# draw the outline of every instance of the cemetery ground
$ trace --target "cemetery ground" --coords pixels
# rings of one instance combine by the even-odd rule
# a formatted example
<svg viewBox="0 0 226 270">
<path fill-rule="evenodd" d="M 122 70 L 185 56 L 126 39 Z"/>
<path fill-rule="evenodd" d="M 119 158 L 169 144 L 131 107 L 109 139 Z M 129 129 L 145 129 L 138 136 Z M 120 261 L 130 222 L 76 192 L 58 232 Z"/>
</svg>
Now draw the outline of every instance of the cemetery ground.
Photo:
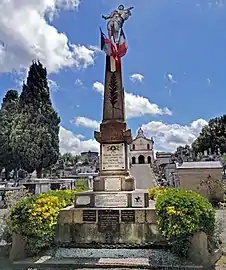
<svg viewBox="0 0 226 270">
<path fill-rule="evenodd" d="M 207 200 L 199 195 L 193 192 L 167 188 L 156 188 L 156 187 L 149 190 L 149 199 L 155 199 L 157 216 L 159 217 L 158 222 L 159 229 L 162 235 L 169 241 L 188 234 L 186 233 L 192 234 L 200 230 L 204 231 L 207 233 L 212 233 L 214 226 L 215 214 L 213 208 Z M 64 191 L 53 191 L 33 196 L 26 197 L 15 204 L 11 211 L 10 219 L 11 221 L 11 227 L 9 231 L 26 236 L 28 240 L 27 245 L 31 247 L 32 245 L 31 255 L 38 254 L 40 250 L 50 248 L 54 241 L 55 236 L 54 231 L 55 223 L 57 219 L 60 209 L 72 204 L 77 191 L 62 190 Z M 187 247 L 185 241 L 182 250 L 179 241 L 176 243 L 174 252 L 178 255 L 178 251 L 187 252 Z M 225 221 L 226 210 L 216 210 L 216 218 Z M 226 260 L 224 255 L 218 263 L 221 266 L 215 269 L 221 270 Z M 186 201 L 185 205 L 176 202 L 179 197 Z M 186 212 L 192 209 L 194 216 L 187 217 Z M 224 230 L 223 235 L 223 244 L 226 248 L 226 235 Z M 204 215 L 206 219 L 202 222 L 199 215 Z M 200 207 L 202 209 L 201 214 L 195 211 Z M 1 217 L 5 214 L 5 210 L 1 210 Z M 6 260 L 3 268 L 3 269 L 7 269 Z M 24 220 L 22 213 L 28 216 Z M 190 204 L 191 200 L 194 202 Z"/>
</svg>

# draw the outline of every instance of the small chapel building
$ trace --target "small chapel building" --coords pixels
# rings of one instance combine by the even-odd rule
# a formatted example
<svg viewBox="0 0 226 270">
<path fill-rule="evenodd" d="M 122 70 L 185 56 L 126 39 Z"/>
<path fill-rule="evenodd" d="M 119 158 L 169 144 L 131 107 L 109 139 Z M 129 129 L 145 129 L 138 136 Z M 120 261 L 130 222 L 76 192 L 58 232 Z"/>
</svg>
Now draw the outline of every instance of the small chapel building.
<svg viewBox="0 0 226 270">
<path fill-rule="evenodd" d="M 130 145 L 130 162 L 133 164 L 151 164 L 151 166 L 154 162 L 154 151 L 153 147 L 154 143 L 153 138 L 149 139 L 146 137 L 145 136 L 143 130 L 140 128 L 138 131 L 137 135 Z"/>
</svg>

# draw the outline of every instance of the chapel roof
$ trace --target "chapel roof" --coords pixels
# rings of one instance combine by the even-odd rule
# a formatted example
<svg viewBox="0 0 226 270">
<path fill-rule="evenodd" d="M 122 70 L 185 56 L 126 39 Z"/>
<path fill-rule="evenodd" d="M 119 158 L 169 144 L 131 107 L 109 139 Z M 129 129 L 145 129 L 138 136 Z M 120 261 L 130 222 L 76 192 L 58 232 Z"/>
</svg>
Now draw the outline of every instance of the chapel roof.
<svg viewBox="0 0 226 270">
<path fill-rule="evenodd" d="M 144 134 L 143 129 L 140 127 L 137 132 L 137 135 L 134 140 L 138 139 L 139 138 L 143 138 L 147 140 L 152 142 L 153 145 L 154 143 L 153 137 L 150 138 L 152 139 L 147 138 Z"/>
</svg>

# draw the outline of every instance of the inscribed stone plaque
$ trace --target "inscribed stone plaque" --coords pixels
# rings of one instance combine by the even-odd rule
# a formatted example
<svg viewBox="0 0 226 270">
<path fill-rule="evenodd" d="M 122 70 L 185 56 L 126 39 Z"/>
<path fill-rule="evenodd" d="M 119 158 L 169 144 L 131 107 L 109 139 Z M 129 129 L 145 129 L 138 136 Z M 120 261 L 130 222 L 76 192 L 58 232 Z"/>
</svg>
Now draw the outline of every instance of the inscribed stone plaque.
<svg viewBox="0 0 226 270">
<path fill-rule="evenodd" d="M 122 210 L 121 213 L 121 222 L 129 222 L 127 223 L 131 222 L 134 223 L 135 221 L 135 211 L 133 210 Z"/>
<path fill-rule="evenodd" d="M 83 210 L 83 221 L 86 222 L 96 222 L 96 210 Z"/>
<path fill-rule="evenodd" d="M 119 211 L 117 210 L 99 210 L 98 213 L 98 231 L 101 232 L 115 232 L 119 231 Z"/>
<path fill-rule="evenodd" d="M 116 178 L 115 176 L 115 178 L 111 177 L 112 178 L 107 177 L 109 178 L 105 178 L 105 190 L 121 190 L 121 180 L 120 178 Z"/>
<path fill-rule="evenodd" d="M 95 206 L 98 207 L 127 207 L 128 203 L 127 196 L 127 194 L 123 193 L 118 193 L 114 194 L 105 194 L 95 195 Z"/>
<path fill-rule="evenodd" d="M 102 170 L 120 170 L 125 169 L 125 145 L 124 143 L 120 143 L 118 144 L 103 144 L 101 145 L 102 149 Z"/>
<path fill-rule="evenodd" d="M 132 193 L 132 207 L 143 207 L 145 206 L 144 197 L 144 193 Z"/>
<path fill-rule="evenodd" d="M 89 205 L 90 203 L 90 196 L 78 196 L 76 199 L 76 204 L 79 205 Z"/>
</svg>

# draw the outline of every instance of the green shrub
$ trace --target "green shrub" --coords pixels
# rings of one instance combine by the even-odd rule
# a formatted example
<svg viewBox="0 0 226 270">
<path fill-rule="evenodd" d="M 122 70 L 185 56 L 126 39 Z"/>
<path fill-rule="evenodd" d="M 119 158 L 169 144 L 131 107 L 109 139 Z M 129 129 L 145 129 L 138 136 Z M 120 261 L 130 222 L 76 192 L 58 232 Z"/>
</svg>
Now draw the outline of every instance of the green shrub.
<svg viewBox="0 0 226 270">
<path fill-rule="evenodd" d="M 37 196 L 43 198 L 51 196 L 56 196 L 61 202 L 64 201 L 66 205 L 67 206 L 72 205 L 74 203 L 75 195 L 79 192 L 84 190 L 76 189 L 72 190 L 51 190 L 45 193 L 42 193 Z"/>
<path fill-rule="evenodd" d="M 81 179 L 77 179 L 75 183 L 75 187 L 77 191 L 78 189 L 82 191 L 89 189 L 88 188 L 88 184 L 87 180 L 80 178 Z"/>
<path fill-rule="evenodd" d="M 171 188 L 167 188 L 164 192 L 160 193 L 157 197 L 156 204 L 156 211 L 157 215 L 158 227 L 159 231 L 166 240 L 174 241 L 172 251 L 178 255 L 182 256 L 186 256 L 188 251 L 189 243 L 189 237 L 195 233 L 199 231 L 203 231 L 208 235 L 209 241 L 215 245 L 214 235 L 215 227 L 215 212 L 212 206 L 207 199 L 203 197 L 195 192 L 186 190 Z"/>
<path fill-rule="evenodd" d="M 159 195 L 166 191 L 166 189 L 168 188 L 159 186 L 155 186 L 153 187 L 152 187 L 148 189 L 148 193 L 149 199 L 154 200 L 156 200 L 158 196 Z"/>
<path fill-rule="evenodd" d="M 18 202 L 12 209 L 8 221 L 8 225 L 10 228 L 10 232 L 20 234 L 27 238 L 27 244 L 28 250 L 31 254 L 35 254 L 44 248 L 47 248 L 53 244 L 55 236 L 55 227 L 60 209 L 73 204 L 75 195 L 79 190 L 57 190 L 55 191 L 51 191 L 33 196 L 27 197 Z"/>
<path fill-rule="evenodd" d="M 156 210 L 158 222 L 159 230 L 164 237 L 169 240 L 180 237 L 183 237 L 191 235 L 198 231 L 203 231 L 208 235 L 212 235 L 214 231 L 215 223 L 215 212 L 212 206 L 207 199 L 203 197 L 195 192 L 181 189 L 168 188 L 165 192 L 160 194 L 157 198 L 156 205 Z"/>
</svg>

